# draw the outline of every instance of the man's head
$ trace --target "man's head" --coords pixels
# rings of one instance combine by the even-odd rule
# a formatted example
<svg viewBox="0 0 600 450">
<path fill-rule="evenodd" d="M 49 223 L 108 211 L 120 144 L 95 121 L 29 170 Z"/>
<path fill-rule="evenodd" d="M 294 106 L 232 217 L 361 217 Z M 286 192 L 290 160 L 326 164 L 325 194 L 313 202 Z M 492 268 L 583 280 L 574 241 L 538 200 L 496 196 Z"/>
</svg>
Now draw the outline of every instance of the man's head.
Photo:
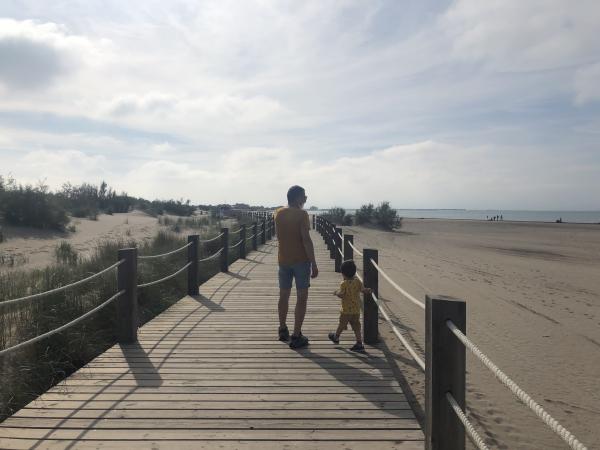
<svg viewBox="0 0 600 450">
<path fill-rule="evenodd" d="M 288 204 L 289 206 L 302 207 L 306 201 L 307 198 L 305 192 L 304 188 L 295 184 L 294 186 L 290 187 L 287 193 Z"/>
<path fill-rule="evenodd" d="M 345 260 L 341 265 L 341 272 L 346 279 L 350 279 L 354 277 L 356 273 L 357 269 L 355 264 L 353 260 Z"/>
</svg>

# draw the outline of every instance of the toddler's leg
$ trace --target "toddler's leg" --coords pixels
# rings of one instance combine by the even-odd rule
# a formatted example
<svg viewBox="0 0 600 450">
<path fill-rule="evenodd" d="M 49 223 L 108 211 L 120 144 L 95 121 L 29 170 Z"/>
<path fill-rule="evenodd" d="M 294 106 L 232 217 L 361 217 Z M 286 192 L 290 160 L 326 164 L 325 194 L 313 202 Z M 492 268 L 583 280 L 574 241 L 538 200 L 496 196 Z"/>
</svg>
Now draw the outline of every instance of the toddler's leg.
<svg viewBox="0 0 600 450">
<path fill-rule="evenodd" d="M 361 326 L 360 321 L 360 316 L 358 316 L 350 322 L 356 338 L 356 341 L 358 344 L 362 344 Z"/>
</svg>

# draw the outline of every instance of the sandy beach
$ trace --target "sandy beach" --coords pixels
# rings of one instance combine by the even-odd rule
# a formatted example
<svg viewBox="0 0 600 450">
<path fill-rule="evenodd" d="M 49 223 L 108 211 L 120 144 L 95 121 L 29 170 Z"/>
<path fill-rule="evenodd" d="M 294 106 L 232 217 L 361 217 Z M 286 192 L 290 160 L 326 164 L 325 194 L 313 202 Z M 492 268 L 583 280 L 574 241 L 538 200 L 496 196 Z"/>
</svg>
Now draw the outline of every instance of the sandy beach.
<svg viewBox="0 0 600 450">
<path fill-rule="evenodd" d="M 358 227 L 344 227 L 344 233 L 354 234 L 357 247 L 379 248 L 379 263 L 389 275 L 414 296 L 423 300 L 427 292 L 448 295 L 467 300 L 468 335 L 488 356 L 549 412 L 588 446 L 594 449 L 600 442 L 600 235 L 600 225 L 590 225 L 405 219 L 402 231 L 390 233 Z M 482 364 L 468 353 L 467 360 L 467 402 L 471 417 L 477 428 L 493 448 L 546 449 L 564 449 L 566 445 L 494 378 Z M 380 277 L 380 294 L 397 319 L 397 324 L 422 354 L 424 347 L 424 312 L 404 298 Z M 386 343 L 397 356 L 398 366 L 404 373 L 420 404 L 424 405 L 423 376 L 387 326 L 381 330 Z"/>
<path fill-rule="evenodd" d="M 60 232 L 49 230 L 41 230 L 36 228 L 3 226 L 4 242 L 0 243 L 0 255 L 4 255 L 4 258 L 14 258 L 15 265 L 0 264 L 0 271 L 5 271 L 17 269 L 41 268 L 55 262 L 54 250 L 59 242 L 63 240 L 67 241 L 82 255 L 92 251 L 98 242 L 104 240 L 131 239 L 138 241 L 152 238 L 161 227 L 156 218 L 138 211 L 108 215 L 104 214 L 98 215 L 98 220 L 92 220 L 80 218 L 73 218 L 70 223 L 76 227 L 76 232 Z"/>
</svg>

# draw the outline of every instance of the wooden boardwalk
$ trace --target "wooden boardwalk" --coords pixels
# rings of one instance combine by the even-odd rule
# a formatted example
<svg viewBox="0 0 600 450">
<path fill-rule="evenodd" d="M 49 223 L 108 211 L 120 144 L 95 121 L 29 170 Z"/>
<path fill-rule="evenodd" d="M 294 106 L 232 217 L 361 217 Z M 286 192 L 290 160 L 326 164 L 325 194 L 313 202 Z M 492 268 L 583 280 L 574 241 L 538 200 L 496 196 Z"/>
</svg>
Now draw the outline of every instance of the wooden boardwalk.
<svg viewBox="0 0 600 450">
<path fill-rule="evenodd" d="M 314 233 L 321 273 L 311 289 L 304 332 L 312 341 L 307 349 L 296 351 L 276 340 L 277 314 L 276 241 L 272 241 L 230 267 L 230 273 L 220 273 L 202 286 L 198 297 L 186 297 L 141 328 L 138 344 L 113 347 L 0 425 L 0 448 L 102 448 L 229 449 L 240 448 L 263 449 L 295 448 L 334 449 L 422 449 L 424 436 L 392 371 L 386 355 L 378 348 L 368 347 L 368 355 L 350 353 L 354 333 L 348 330 L 337 347 L 326 336 L 337 324 L 339 303 L 332 293 L 340 281 L 320 236 Z M 288 323 L 293 324 L 293 300 Z"/>
</svg>

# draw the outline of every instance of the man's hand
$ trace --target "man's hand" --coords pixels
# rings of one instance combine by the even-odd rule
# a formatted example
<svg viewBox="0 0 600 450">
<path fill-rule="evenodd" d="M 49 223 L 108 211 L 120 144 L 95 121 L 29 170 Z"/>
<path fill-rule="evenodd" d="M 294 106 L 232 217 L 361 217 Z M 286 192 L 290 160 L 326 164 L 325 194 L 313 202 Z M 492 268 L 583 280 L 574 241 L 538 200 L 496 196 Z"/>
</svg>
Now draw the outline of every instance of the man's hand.
<svg viewBox="0 0 600 450">
<path fill-rule="evenodd" d="M 311 266 L 311 278 L 316 278 L 318 275 L 319 271 L 317 266 L 314 262 Z"/>
</svg>

